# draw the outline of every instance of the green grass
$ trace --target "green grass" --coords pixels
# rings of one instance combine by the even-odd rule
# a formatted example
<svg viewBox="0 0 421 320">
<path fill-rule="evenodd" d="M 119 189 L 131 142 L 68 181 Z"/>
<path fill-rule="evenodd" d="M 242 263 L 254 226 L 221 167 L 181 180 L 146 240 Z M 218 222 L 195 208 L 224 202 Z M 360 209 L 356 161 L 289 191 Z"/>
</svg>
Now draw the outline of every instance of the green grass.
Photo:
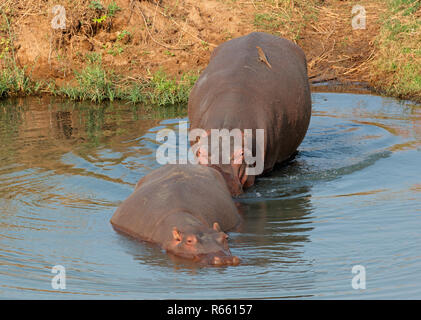
<svg viewBox="0 0 421 320">
<path fill-rule="evenodd" d="M 106 51 L 107 53 L 114 56 L 119 55 L 123 53 L 126 47 L 126 44 L 131 40 L 132 36 L 130 32 L 126 30 L 123 30 L 117 37 L 116 42 L 112 44 L 110 48 Z"/>
<path fill-rule="evenodd" d="M 75 71 L 76 86 L 67 86 L 60 89 L 59 93 L 73 100 L 90 100 L 97 103 L 106 100 L 112 101 L 118 97 L 118 89 L 115 83 L 119 80 L 117 75 L 110 71 L 105 70 L 100 63 L 90 63 L 87 67 L 80 72 Z"/>
<path fill-rule="evenodd" d="M 97 23 L 100 24 L 106 20 L 108 18 L 113 18 L 118 11 L 121 11 L 121 8 L 117 5 L 115 1 L 113 1 L 105 8 L 103 4 L 99 1 L 94 0 L 92 1 L 91 1 L 88 7 L 91 9 L 96 11 L 100 16 L 96 18 L 93 18 L 92 21 Z"/>
<path fill-rule="evenodd" d="M 100 11 L 103 11 L 105 9 L 103 5 L 100 1 L 93 0 L 89 5 L 89 8 Z"/>
<path fill-rule="evenodd" d="M 254 26 L 261 29 L 274 33 L 277 33 L 277 29 L 281 26 L 282 22 L 281 23 L 280 18 L 277 14 L 273 13 L 255 13 L 254 20 Z"/>
<path fill-rule="evenodd" d="M 389 0 L 387 13 L 382 17 L 380 33 L 377 39 L 378 50 L 376 58 L 373 62 L 374 73 L 378 75 L 378 81 L 376 85 L 379 90 L 385 92 L 386 94 L 402 98 L 411 98 L 421 102 L 421 49 L 420 45 L 421 33 L 421 20 L 416 18 L 416 12 L 421 10 L 421 2 L 418 0 Z"/>
<path fill-rule="evenodd" d="M 120 93 L 121 94 L 120 98 L 127 101 L 132 104 L 141 103 L 159 106 L 182 105 L 187 105 L 188 99 L 191 89 L 198 78 L 198 74 L 192 72 L 184 74 L 179 80 L 173 77 L 168 76 L 164 71 L 160 70 L 153 74 L 150 80 L 142 82 L 133 82 L 128 84 Z"/>
<path fill-rule="evenodd" d="M 73 100 L 89 100 L 93 102 L 99 103 L 107 100 L 112 101 L 117 99 L 126 101 L 133 104 L 142 103 L 160 106 L 165 106 L 179 104 L 187 104 L 190 91 L 192 87 L 197 79 L 198 75 L 193 73 L 188 73 L 182 76 L 179 80 L 169 76 L 162 70 L 158 71 L 152 75 L 151 79 L 143 81 L 127 81 L 122 77 L 117 75 L 111 70 L 107 70 L 102 66 L 100 58 L 91 56 L 87 67 L 79 72 L 75 72 L 75 84 L 64 87 L 58 90 L 58 94 L 63 95 Z"/>
<path fill-rule="evenodd" d="M 112 17 L 116 15 L 115 14 L 119 11 L 121 11 L 121 10 L 120 6 L 119 8 L 115 1 L 113 1 L 108 5 L 107 10 L 107 12 L 108 16 Z"/>
<path fill-rule="evenodd" d="M 189 72 L 183 75 L 178 79 L 167 75 L 164 71 L 160 70 L 151 75 L 150 79 L 141 81 L 128 80 L 118 75 L 112 70 L 105 69 L 101 62 L 101 56 L 94 53 L 85 56 L 88 64 L 83 70 L 74 72 L 74 83 L 57 89 L 53 82 L 47 83 L 34 81 L 26 73 L 24 69 L 17 67 L 11 60 L 7 65 L 7 67 L 0 70 L 0 98 L 4 98 L 14 96 L 26 96 L 36 94 L 42 92 L 66 97 L 72 100 L 83 101 L 91 101 L 97 103 L 108 101 L 120 100 L 135 104 L 141 103 L 158 106 L 165 106 L 183 104 L 187 104 L 190 91 L 198 77 L 198 73 Z"/>
<path fill-rule="evenodd" d="M 148 84 L 146 90 L 150 103 L 154 105 L 165 106 L 163 105 L 187 104 L 190 91 L 197 79 L 197 75 L 192 73 L 184 74 L 179 81 L 166 75 L 163 71 L 160 70 L 154 74 L 152 78 Z"/>
<path fill-rule="evenodd" d="M 43 83 L 33 81 L 25 74 L 25 70 L 21 68 L 11 65 L 1 70 L 0 77 L 0 98 L 3 98 L 11 96 L 25 95 L 29 95 L 37 93 L 40 89 Z"/>
<path fill-rule="evenodd" d="M 403 15 L 406 16 L 415 13 L 421 6 L 421 2 L 418 0 L 392 0 L 389 2 L 389 6 L 392 12 L 395 13 L 401 11 L 402 11 Z"/>
<path fill-rule="evenodd" d="M 0 38 L 0 56 L 2 67 L 0 70 L 0 98 L 10 97 L 8 96 L 27 95 L 34 94 L 38 92 L 42 86 L 42 82 L 33 81 L 24 68 L 19 67 L 16 63 L 14 49 L 14 36 L 11 30 L 8 17 L 4 13 L 2 14 L 1 29 L 3 32 L 4 36 Z"/>
</svg>

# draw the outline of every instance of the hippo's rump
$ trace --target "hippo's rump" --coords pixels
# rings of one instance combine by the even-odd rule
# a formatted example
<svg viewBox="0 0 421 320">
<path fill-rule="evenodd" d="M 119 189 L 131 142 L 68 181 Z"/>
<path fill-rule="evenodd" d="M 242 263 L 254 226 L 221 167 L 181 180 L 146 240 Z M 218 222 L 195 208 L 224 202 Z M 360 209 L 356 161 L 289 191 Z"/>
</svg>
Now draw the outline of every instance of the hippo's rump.
<svg viewBox="0 0 421 320">
<path fill-rule="evenodd" d="M 265 33 L 255 32 L 248 35 L 234 39 L 224 43 L 214 50 L 209 65 L 202 73 L 192 90 L 189 100 L 189 116 L 191 128 L 214 129 L 265 129 L 265 169 L 269 169 L 277 162 L 283 161 L 291 156 L 303 139 L 309 124 L 311 112 L 311 100 L 307 72 L 306 60 L 303 51 L 291 41 Z M 260 60 L 257 47 L 261 48 L 270 65 Z"/>
</svg>

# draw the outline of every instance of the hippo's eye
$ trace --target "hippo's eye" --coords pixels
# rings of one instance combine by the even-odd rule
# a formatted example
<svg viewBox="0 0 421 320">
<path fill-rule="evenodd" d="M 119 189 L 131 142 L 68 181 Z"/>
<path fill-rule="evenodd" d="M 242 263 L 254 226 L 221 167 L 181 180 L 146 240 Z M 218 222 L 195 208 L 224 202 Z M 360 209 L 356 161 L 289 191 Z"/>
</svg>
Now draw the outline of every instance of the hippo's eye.
<svg viewBox="0 0 421 320">
<path fill-rule="evenodd" d="M 186 244 L 191 245 L 195 244 L 197 242 L 197 238 L 194 236 L 188 236 L 186 239 Z"/>
</svg>

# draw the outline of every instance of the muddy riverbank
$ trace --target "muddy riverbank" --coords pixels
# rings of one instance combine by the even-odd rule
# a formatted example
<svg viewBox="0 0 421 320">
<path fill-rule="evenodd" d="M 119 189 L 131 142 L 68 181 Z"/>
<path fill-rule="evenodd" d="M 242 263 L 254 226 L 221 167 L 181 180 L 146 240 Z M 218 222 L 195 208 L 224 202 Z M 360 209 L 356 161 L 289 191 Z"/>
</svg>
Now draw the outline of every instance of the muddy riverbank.
<svg viewBox="0 0 421 320">
<path fill-rule="evenodd" d="M 169 104 L 186 101 L 189 89 L 200 71 L 207 66 L 212 50 L 222 42 L 255 31 L 269 32 L 292 40 L 303 48 L 307 56 L 310 81 L 314 83 L 333 81 L 344 83 L 362 83 L 371 90 L 387 95 L 421 101 L 421 70 L 420 25 L 421 9 L 419 1 L 387 0 L 341 1 L 337 0 L 317 1 L 290 0 L 280 1 L 227 1 L 213 0 L 201 1 L 185 0 L 181 1 L 87 0 L 38 1 L 6 0 L 0 6 L 0 66 L 2 70 L 0 78 L 0 96 L 47 94 L 61 95 L 77 100 L 84 99 L 97 101 L 119 99 L 142 102 L 152 96 L 157 104 Z"/>
</svg>

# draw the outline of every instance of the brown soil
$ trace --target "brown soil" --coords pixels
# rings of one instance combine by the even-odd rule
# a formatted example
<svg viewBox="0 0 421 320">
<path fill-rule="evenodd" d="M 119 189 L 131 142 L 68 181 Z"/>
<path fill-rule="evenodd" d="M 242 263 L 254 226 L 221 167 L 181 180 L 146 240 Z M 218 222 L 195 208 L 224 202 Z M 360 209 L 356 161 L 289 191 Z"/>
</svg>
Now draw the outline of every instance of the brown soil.
<svg viewBox="0 0 421 320">
<path fill-rule="evenodd" d="M 26 66 L 34 79 L 54 79 L 58 87 L 73 78 L 73 70 L 79 70 L 87 64 L 86 54 L 94 52 L 101 53 L 103 65 L 131 78 L 144 78 L 160 68 L 173 75 L 181 74 L 192 70 L 201 70 L 207 65 L 213 48 L 225 41 L 255 31 L 268 31 L 253 23 L 257 12 L 272 12 L 275 7 L 259 1 L 183 0 L 178 1 L 170 0 L 157 1 L 121 0 L 115 1 L 122 10 L 101 24 L 92 22 L 92 13 L 83 12 L 91 1 L 72 1 L 66 8 L 67 27 L 65 31 L 51 29 L 51 21 L 53 17 L 51 10 L 55 3 L 45 1 L 28 7 L 28 2 L 21 0 L 5 0 L 21 4 L 22 8 L 12 17 L 13 31 L 16 36 L 14 43 L 16 59 L 20 66 Z M 352 3 L 345 1 L 326 0 L 312 6 L 313 13 L 317 18 L 304 25 L 296 42 L 302 47 L 307 56 L 310 78 L 313 83 L 335 79 L 343 82 L 354 81 L 371 83 L 374 79 L 367 70 L 368 64 L 374 55 L 374 38 L 378 32 L 379 26 L 376 19 L 383 9 L 376 0 L 365 0 L 358 2 L 367 9 L 367 30 L 353 30 L 351 26 L 351 13 Z M 273 32 L 292 40 L 291 24 L 276 27 Z M 125 30 L 131 34 L 123 37 Z M 103 1 L 105 6 L 111 1 Z M 84 21 L 81 26 L 79 21 Z"/>
<path fill-rule="evenodd" d="M 351 23 L 351 12 L 353 4 L 345 1 L 333 1 L 325 3 L 327 4 L 320 8 L 318 15 L 319 19 L 315 24 L 310 24 L 306 29 L 302 40 L 298 42 L 307 54 L 309 71 L 309 75 L 313 82 L 325 80 L 338 80 L 344 82 L 350 81 L 365 82 L 371 83 L 371 75 L 368 71 L 368 62 L 372 60 L 374 56 L 374 40 L 379 30 L 379 25 L 377 22 L 378 16 L 381 11 L 378 4 L 371 1 L 362 1 L 358 3 L 365 7 L 367 16 L 366 25 L 366 29 L 358 30 L 353 30 Z"/>
</svg>

